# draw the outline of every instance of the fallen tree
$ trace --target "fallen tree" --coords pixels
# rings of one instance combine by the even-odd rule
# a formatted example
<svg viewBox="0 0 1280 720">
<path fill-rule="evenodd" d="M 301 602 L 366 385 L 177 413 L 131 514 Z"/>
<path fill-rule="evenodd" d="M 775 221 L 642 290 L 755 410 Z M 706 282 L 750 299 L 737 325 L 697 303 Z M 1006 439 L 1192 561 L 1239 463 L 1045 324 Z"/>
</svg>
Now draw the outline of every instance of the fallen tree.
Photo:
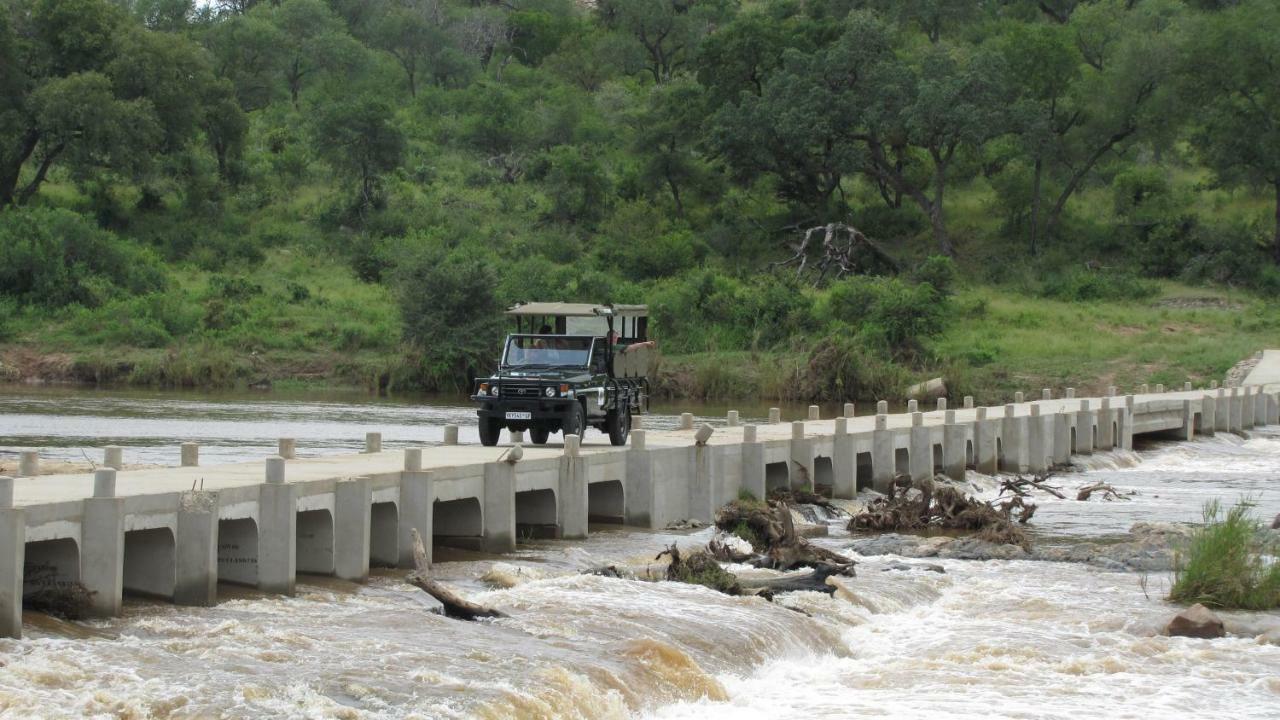
<svg viewBox="0 0 1280 720">
<path fill-rule="evenodd" d="M 890 532 L 940 530 L 971 531 L 978 539 L 998 544 L 1013 544 L 1030 551 L 1030 541 L 1022 527 L 1034 514 L 1036 506 L 1015 495 L 1012 499 L 1002 501 L 998 498 L 990 503 L 980 501 L 949 485 L 939 484 L 930 479 L 912 481 L 900 475 L 894 482 L 889 495 L 874 500 L 860 513 L 852 517 L 848 525 L 849 531 L 876 532 Z"/>
<path fill-rule="evenodd" d="M 655 559 L 670 558 L 665 579 L 669 581 L 701 585 L 728 595 L 739 596 L 757 596 L 772 601 L 777 593 L 799 591 L 813 591 L 834 594 L 835 587 L 826 583 L 827 578 L 833 575 L 849 575 L 852 563 L 846 560 L 841 566 L 819 563 L 808 574 L 769 578 L 741 578 L 721 566 L 719 558 L 708 550 L 696 550 L 690 553 L 682 553 L 674 543 L 661 552 Z"/>
<path fill-rule="evenodd" d="M 742 562 L 756 567 L 785 571 L 800 567 L 830 566 L 839 569 L 841 574 L 852 574 L 854 562 L 834 552 L 813 544 L 796 533 L 789 504 L 783 500 L 771 499 L 764 502 L 752 500 L 735 500 L 717 511 L 714 525 L 718 530 L 735 535 L 750 544 L 754 554 L 747 558 L 735 553 L 722 558 L 727 561 Z"/>
<path fill-rule="evenodd" d="M 429 577 L 429 564 L 421 536 L 416 528 L 411 530 L 415 570 L 407 576 L 406 581 L 431 595 L 442 604 L 446 616 L 457 619 L 472 621 L 484 618 L 498 618 L 507 617 L 506 613 L 474 603 L 447 586 Z"/>
</svg>

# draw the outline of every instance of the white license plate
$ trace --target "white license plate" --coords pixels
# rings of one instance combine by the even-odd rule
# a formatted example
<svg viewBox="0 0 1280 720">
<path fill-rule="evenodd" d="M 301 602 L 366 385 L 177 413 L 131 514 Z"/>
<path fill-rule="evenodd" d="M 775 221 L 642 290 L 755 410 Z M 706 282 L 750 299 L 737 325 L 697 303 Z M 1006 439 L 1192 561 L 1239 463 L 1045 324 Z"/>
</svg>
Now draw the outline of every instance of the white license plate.
<svg viewBox="0 0 1280 720">
<path fill-rule="evenodd" d="M 510 420 L 531 420 L 531 412 L 505 412 L 505 419 Z"/>
</svg>

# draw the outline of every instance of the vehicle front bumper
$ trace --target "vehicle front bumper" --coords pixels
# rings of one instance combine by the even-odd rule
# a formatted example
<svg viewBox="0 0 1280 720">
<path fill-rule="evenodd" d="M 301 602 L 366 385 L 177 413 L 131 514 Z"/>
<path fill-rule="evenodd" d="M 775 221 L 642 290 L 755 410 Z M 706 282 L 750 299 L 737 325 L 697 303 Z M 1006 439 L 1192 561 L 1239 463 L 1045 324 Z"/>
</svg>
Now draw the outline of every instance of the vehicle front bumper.
<svg viewBox="0 0 1280 720">
<path fill-rule="evenodd" d="M 572 405 L 578 401 L 572 398 L 509 399 L 475 395 L 471 399 L 479 404 L 477 414 L 480 419 L 498 419 L 505 423 L 533 425 L 549 421 L 561 421 L 570 415 Z M 530 414 L 530 418 L 508 420 L 506 416 L 507 412 L 526 412 Z"/>
</svg>

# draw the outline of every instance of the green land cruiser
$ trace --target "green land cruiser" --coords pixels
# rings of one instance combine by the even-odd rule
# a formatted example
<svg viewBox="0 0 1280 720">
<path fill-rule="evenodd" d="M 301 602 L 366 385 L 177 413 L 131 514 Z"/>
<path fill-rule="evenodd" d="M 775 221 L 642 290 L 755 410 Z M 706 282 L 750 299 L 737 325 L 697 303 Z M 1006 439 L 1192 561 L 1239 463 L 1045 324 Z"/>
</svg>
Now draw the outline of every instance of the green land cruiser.
<svg viewBox="0 0 1280 720">
<path fill-rule="evenodd" d="M 552 432 L 582 436 L 588 426 L 607 433 L 613 446 L 626 445 L 634 414 L 647 412 L 649 390 L 648 377 L 654 344 L 647 341 L 647 307 L 642 305 L 597 305 L 553 302 L 517 304 L 505 313 L 515 320 L 516 332 L 507 336 L 497 371 L 489 377 L 476 379 L 472 399 L 478 403 L 479 434 L 483 445 L 495 446 L 503 429 L 528 432 L 533 443 L 544 444 Z"/>
</svg>

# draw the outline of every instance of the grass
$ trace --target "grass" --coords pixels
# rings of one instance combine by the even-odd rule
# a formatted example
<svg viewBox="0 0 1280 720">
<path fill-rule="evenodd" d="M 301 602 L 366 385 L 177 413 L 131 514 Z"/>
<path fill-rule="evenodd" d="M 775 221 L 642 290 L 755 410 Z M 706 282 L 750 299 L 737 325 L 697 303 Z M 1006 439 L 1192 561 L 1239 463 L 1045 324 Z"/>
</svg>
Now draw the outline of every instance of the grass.
<svg viewBox="0 0 1280 720">
<path fill-rule="evenodd" d="M 1280 551 L 1274 540 L 1266 540 L 1261 523 L 1253 516 L 1253 503 L 1243 499 L 1223 515 L 1220 503 L 1214 501 L 1206 505 L 1204 511 L 1205 525 L 1196 531 L 1184 556 L 1177 558 L 1174 583 L 1169 596 L 1170 600 L 1187 604 L 1198 603 L 1215 608 L 1257 610 L 1267 610 L 1280 607 L 1280 563 L 1263 557 Z"/>
</svg>

